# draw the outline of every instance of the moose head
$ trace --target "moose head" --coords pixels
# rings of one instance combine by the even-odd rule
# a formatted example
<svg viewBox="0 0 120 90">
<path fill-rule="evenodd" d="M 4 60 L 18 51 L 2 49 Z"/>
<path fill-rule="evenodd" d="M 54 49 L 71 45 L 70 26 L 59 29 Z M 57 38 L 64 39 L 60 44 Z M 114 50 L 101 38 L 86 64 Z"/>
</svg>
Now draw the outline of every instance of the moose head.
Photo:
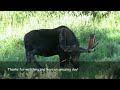
<svg viewBox="0 0 120 90">
<path fill-rule="evenodd" d="M 95 39 L 95 34 L 90 34 L 89 43 L 88 44 L 88 48 L 83 48 L 77 45 L 79 44 L 76 44 L 77 42 L 73 45 L 67 45 L 68 40 L 67 42 L 68 39 L 69 41 L 71 37 L 69 36 L 73 34 L 68 34 L 73 32 L 67 32 L 67 34 L 64 30 L 62 31 L 61 32 L 59 38 L 60 43 L 60 47 L 65 51 L 63 52 L 69 53 L 71 63 L 73 64 L 74 68 L 78 68 L 79 66 L 79 57 L 81 53 L 90 52 L 88 53 L 93 52 L 95 51 L 95 47 L 98 45 L 98 41 L 96 44 Z M 76 38 L 75 36 L 74 38 Z"/>
</svg>

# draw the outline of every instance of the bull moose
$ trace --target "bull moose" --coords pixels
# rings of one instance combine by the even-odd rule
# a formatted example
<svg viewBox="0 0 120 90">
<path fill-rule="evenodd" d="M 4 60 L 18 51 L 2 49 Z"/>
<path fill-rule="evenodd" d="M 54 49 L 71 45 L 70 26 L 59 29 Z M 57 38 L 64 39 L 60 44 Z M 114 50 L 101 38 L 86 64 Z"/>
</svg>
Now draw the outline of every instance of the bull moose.
<svg viewBox="0 0 120 90">
<path fill-rule="evenodd" d="M 34 56 L 37 55 L 47 57 L 55 55 L 59 55 L 60 63 L 60 67 L 65 67 L 66 64 L 69 64 L 69 60 L 71 62 L 74 68 L 78 68 L 79 66 L 79 59 L 80 53 L 86 52 L 90 52 L 94 51 L 94 49 L 97 44 L 96 44 L 92 42 L 90 46 L 86 49 L 79 46 L 79 44 L 78 40 L 73 32 L 68 27 L 64 26 L 60 26 L 58 27 L 53 29 L 49 29 L 33 30 L 31 31 L 24 36 L 24 42 L 26 54 L 26 60 L 27 58 L 26 64 L 27 64 L 33 60 L 36 62 L 38 61 L 36 61 Z M 93 37 L 93 35 L 91 39 L 95 39 Z"/>
</svg>

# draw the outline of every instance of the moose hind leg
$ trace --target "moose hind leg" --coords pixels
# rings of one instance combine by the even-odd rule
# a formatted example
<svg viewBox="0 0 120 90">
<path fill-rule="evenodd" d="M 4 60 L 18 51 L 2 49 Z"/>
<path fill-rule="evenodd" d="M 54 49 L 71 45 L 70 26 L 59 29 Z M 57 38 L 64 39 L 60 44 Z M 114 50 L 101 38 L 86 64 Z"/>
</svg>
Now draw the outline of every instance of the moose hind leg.
<svg viewBox="0 0 120 90">
<path fill-rule="evenodd" d="M 31 58 L 29 50 L 26 50 L 26 58 L 27 62 L 26 60 L 26 65 L 29 63 L 31 63 L 32 58 Z"/>
<path fill-rule="evenodd" d="M 32 58 L 30 55 L 30 53 L 33 49 L 29 44 L 28 46 L 26 42 L 25 45 L 26 58 L 27 62 L 26 60 L 26 65 L 31 62 Z"/>
<path fill-rule="evenodd" d="M 31 59 L 28 53 L 26 53 L 26 57 L 27 61 L 26 60 L 26 65 L 31 62 Z"/>
<path fill-rule="evenodd" d="M 42 68 L 41 66 L 36 60 L 34 56 L 38 54 L 36 53 L 39 53 L 39 50 L 37 49 L 35 49 L 29 53 L 30 58 L 32 59 L 37 67 Z"/>
<path fill-rule="evenodd" d="M 26 53 L 26 59 L 27 57 L 26 66 L 28 63 L 32 63 L 30 62 L 35 59 L 34 56 L 35 55 L 31 52 L 27 52 L 29 53 Z"/>
</svg>

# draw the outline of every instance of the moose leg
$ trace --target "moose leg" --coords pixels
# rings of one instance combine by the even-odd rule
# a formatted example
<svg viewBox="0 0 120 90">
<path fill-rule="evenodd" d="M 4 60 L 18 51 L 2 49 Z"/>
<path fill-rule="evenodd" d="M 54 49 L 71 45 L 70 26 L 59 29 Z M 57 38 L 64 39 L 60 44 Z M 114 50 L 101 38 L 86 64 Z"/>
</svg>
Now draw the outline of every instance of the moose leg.
<svg viewBox="0 0 120 90">
<path fill-rule="evenodd" d="M 27 62 L 26 60 L 26 65 L 31 62 L 32 58 L 31 58 L 29 53 L 33 50 L 31 48 L 26 46 L 26 50 L 25 48 L 26 52 L 26 56 Z"/>
<path fill-rule="evenodd" d="M 61 54 L 63 55 L 59 55 L 60 59 L 60 67 L 63 68 L 67 65 L 69 64 L 70 55 L 69 57 L 69 55 Z"/>
<path fill-rule="evenodd" d="M 40 68 L 41 68 L 41 65 L 36 61 L 34 56 L 39 52 L 37 49 L 35 49 L 33 50 L 27 54 L 27 57 L 29 61 L 30 60 L 31 63 L 31 60 L 34 60 L 34 62 L 36 65 L 37 66 Z M 28 62 L 27 60 L 27 64 Z"/>
<path fill-rule="evenodd" d="M 26 65 L 31 62 L 31 59 L 28 53 L 26 51 L 26 56 L 27 62 L 26 60 Z"/>
</svg>

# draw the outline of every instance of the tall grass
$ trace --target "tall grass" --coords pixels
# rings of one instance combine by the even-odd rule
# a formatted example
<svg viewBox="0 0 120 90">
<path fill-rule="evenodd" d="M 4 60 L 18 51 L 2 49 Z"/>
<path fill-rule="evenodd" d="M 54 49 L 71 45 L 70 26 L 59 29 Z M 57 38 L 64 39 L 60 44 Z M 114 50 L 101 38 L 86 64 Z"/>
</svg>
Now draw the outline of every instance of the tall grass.
<svg viewBox="0 0 120 90">
<path fill-rule="evenodd" d="M 99 12 L 97 11 L 93 13 L 89 11 L 90 12 L 75 11 L 0 11 L 0 61 L 25 61 L 25 52 L 23 40 L 25 34 L 32 30 L 39 29 L 48 28 L 50 29 L 55 28 L 61 25 L 64 25 L 68 27 L 74 32 L 78 39 L 81 47 L 86 47 L 87 49 L 88 44 L 89 36 L 91 33 L 95 33 L 97 37 L 96 40 L 99 41 L 99 45 L 96 47 L 96 51 L 92 53 L 85 53 L 81 54 L 80 59 L 80 61 L 120 61 L 119 56 L 120 58 L 120 24 L 119 26 L 120 20 L 120 12 L 118 11 L 112 11 L 108 14 L 107 15 L 105 11 L 101 11 Z M 47 58 L 43 57 L 39 57 L 38 60 L 54 61 L 58 61 L 59 60 L 58 56 L 54 56 Z"/>
<path fill-rule="evenodd" d="M 97 39 L 100 43 L 98 47 L 97 48 L 95 53 L 87 54 L 82 55 L 82 59 L 91 60 L 99 59 L 99 60 L 105 57 L 114 57 L 114 55 L 117 56 L 115 55 L 119 56 L 120 45 L 120 34 L 119 25 L 120 19 L 119 20 L 120 15 L 120 12 L 112 12 L 107 16 L 100 19 L 100 21 L 98 17 L 93 17 L 94 16 L 90 14 L 86 15 L 81 13 L 83 12 L 76 12 L 78 11 L 73 12 L 57 11 L 1 11 L 0 14 L 0 38 L 1 36 L 0 41 L 1 42 L 0 49 L 1 52 L 0 53 L 1 57 L 0 60 L 10 60 L 9 57 L 9 56 L 13 55 L 12 57 L 16 60 L 15 58 L 18 57 L 24 59 L 23 57 L 24 49 L 23 38 L 26 33 L 32 30 L 46 28 L 52 28 L 50 29 L 57 27 L 61 25 L 65 25 L 69 27 L 76 35 L 79 40 L 81 46 L 86 47 L 87 47 L 90 33 L 94 33 L 97 35 Z M 100 17 L 100 14 L 97 15 Z M 101 11 L 101 13 L 105 13 L 103 12 Z M 12 53 L 17 52 L 14 54 Z M 115 54 L 110 54 L 113 53 Z"/>
</svg>

